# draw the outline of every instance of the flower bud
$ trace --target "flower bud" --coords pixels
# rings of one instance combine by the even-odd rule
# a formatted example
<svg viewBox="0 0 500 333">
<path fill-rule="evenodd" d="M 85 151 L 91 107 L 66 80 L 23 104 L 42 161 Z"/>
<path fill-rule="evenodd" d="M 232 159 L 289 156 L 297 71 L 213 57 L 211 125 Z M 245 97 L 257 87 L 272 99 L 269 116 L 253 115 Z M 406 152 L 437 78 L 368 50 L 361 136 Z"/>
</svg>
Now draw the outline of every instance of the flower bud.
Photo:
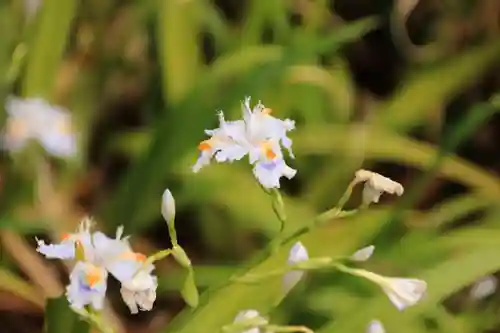
<svg viewBox="0 0 500 333">
<path fill-rule="evenodd" d="M 368 260 L 372 255 L 374 251 L 375 247 L 376 246 L 371 245 L 366 247 L 365 247 L 357 251 L 353 254 L 351 255 L 350 260 L 360 262 Z"/>
<path fill-rule="evenodd" d="M 306 248 L 302 245 L 301 241 L 294 244 L 289 253 L 288 261 L 288 265 L 294 265 L 300 262 L 308 260 L 309 256 Z M 288 293 L 300 280 L 304 274 L 304 271 L 300 270 L 294 270 L 286 273 L 283 278 L 283 284 L 285 293 Z"/>
<path fill-rule="evenodd" d="M 359 183 L 364 182 L 363 197 L 363 202 L 366 206 L 372 203 L 378 203 L 381 195 L 385 192 L 391 194 L 395 194 L 400 197 L 403 194 L 404 190 L 403 186 L 399 183 L 392 180 L 377 173 L 366 170 L 361 170 L 356 171 L 355 178 L 355 183 Z"/>
<path fill-rule="evenodd" d="M 383 326 L 379 320 L 372 320 L 369 325 L 366 331 L 368 333 L 385 333 L 385 330 Z"/>
<path fill-rule="evenodd" d="M 417 279 L 401 278 L 394 278 L 384 277 L 384 281 L 382 281 L 381 286 L 383 290 L 387 295 L 392 303 L 401 311 L 410 306 L 414 305 L 421 300 L 425 293 L 427 288 L 427 285 L 425 281 Z"/>
<path fill-rule="evenodd" d="M 498 282 L 496 278 L 495 277 L 490 275 L 483 278 L 479 280 L 473 285 L 471 289 L 470 294 L 472 298 L 478 300 L 483 299 L 491 295 L 496 292 Z"/>
<path fill-rule="evenodd" d="M 169 226 L 169 227 L 174 224 L 175 216 L 175 201 L 169 189 L 166 189 L 162 195 L 162 199 L 161 212 L 165 220 Z"/>
</svg>

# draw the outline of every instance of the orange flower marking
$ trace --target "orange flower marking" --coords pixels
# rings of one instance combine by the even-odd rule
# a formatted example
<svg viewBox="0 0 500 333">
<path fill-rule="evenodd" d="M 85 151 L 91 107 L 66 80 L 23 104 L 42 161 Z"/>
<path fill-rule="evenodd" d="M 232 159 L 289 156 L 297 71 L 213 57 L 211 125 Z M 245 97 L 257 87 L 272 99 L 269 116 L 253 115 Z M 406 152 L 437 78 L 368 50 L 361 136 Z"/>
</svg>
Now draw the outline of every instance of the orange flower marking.
<svg viewBox="0 0 500 333">
<path fill-rule="evenodd" d="M 102 272 L 98 267 L 94 266 L 90 266 L 86 272 L 85 273 L 85 277 L 87 281 L 87 284 L 91 287 L 93 287 L 102 280 Z"/>
<path fill-rule="evenodd" d="M 276 158 L 276 154 L 273 150 L 271 143 L 268 141 L 264 142 L 263 142 L 261 146 L 263 150 L 266 157 L 267 158 L 271 160 L 275 158 Z"/>
<path fill-rule="evenodd" d="M 61 235 L 61 239 L 64 240 L 68 240 L 71 236 L 71 234 L 69 233 L 62 233 Z"/>
<path fill-rule="evenodd" d="M 13 119 L 9 121 L 7 125 L 7 132 L 14 137 L 19 137 L 25 135 L 26 131 L 27 131 L 27 127 L 24 121 L 17 119 Z"/>
<path fill-rule="evenodd" d="M 204 141 L 203 141 L 199 144 L 198 148 L 200 151 L 204 151 L 209 150 L 212 148 L 210 141 L 211 140 L 206 140 Z"/>
<path fill-rule="evenodd" d="M 147 258 L 144 254 L 140 253 L 132 252 L 126 252 L 119 256 L 123 259 L 129 259 L 142 262 L 146 260 Z"/>
<path fill-rule="evenodd" d="M 261 114 L 268 115 L 272 113 L 272 109 L 270 108 L 264 108 L 261 112 L 263 113 Z"/>
<path fill-rule="evenodd" d="M 62 119 L 58 121 L 57 120 L 56 129 L 60 134 L 61 134 L 65 135 L 73 133 L 71 123 L 67 120 L 69 119 Z"/>
</svg>

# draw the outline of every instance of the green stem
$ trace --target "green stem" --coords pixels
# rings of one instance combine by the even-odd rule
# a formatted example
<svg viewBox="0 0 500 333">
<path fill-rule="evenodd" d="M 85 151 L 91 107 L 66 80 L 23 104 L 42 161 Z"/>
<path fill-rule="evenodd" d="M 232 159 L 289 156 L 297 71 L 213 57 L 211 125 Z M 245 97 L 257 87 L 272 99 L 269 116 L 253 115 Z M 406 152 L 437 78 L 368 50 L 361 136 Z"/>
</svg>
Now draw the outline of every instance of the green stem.
<svg viewBox="0 0 500 333">
<path fill-rule="evenodd" d="M 115 333 L 115 331 L 110 327 L 103 322 L 102 317 L 100 313 L 96 313 L 92 311 L 88 311 L 84 309 L 77 309 L 73 308 L 73 311 L 79 315 L 82 319 L 86 321 L 93 327 L 102 333 Z"/>
<path fill-rule="evenodd" d="M 273 188 L 271 192 L 271 193 L 273 200 L 272 204 L 273 210 L 278 218 L 281 224 L 280 225 L 280 229 L 279 233 L 282 234 L 285 228 L 285 225 L 287 218 L 285 211 L 284 203 L 281 194 L 278 189 L 274 188 Z"/>
<path fill-rule="evenodd" d="M 344 265 L 340 263 L 335 263 L 331 266 L 333 266 L 340 271 L 355 276 L 364 278 L 380 285 L 383 285 L 383 277 L 377 274 L 363 269 L 351 268 Z"/>
<path fill-rule="evenodd" d="M 325 257 L 319 257 L 303 261 L 274 270 L 270 271 L 260 274 L 247 274 L 240 277 L 235 277 L 230 279 L 231 281 L 241 283 L 249 284 L 253 284 L 258 283 L 266 279 L 277 276 L 286 274 L 287 272 L 296 270 L 305 271 L 316 270 L 334 267 L 336 268 L 339 264 L 338 261 L 348 259 L 345 257 L 337 257 L 333 258 Z"/>
<path fill-rule="evenodd" d="M 133 278 L 138 275 L 141 271 L 145 270 L 148 266 L 154 263 L 154 262 L 165 258 L 172 254 L 173 251 L 170 249 L 166 249 L 164 250 L 158 251 L 158 252 L 148 257 L 141 267 L 133 276 Z"/>
<path fill-rule="evenodd" d="M 275 253 L 279 248 L 282 242 L 286 224 L 287 217 L 285 211 L 283 199 L 281 194 L 277 188 L 273 188 L 270 192 L 272 199 L 272 204 L 273 210 L 275 214 L 280 222 L 280 227 L 279 232 L 271 242 L 270 245 L 271 253 Z"/>
<path fill-rule="evenodd" d="M 313 331 L 307 327 L 303 326 L 285 326 L 271 325 L 267 325 L 263 327 L 265 332 L 282 333 L 290 333 L 294 332 L 299 333 L 314 333 L 314 331 Z"/>
<path fill-rule="evenodd" d="M 343 194 L 339 201 L 335 207 L 334 209 L 337 209 L 340 213 L 349 199 L 352 193 L 354 187 L 357 183 L 356 179 L 354 179 L 354 180 L 350 182 L 346 190 Z"/>
</svg>

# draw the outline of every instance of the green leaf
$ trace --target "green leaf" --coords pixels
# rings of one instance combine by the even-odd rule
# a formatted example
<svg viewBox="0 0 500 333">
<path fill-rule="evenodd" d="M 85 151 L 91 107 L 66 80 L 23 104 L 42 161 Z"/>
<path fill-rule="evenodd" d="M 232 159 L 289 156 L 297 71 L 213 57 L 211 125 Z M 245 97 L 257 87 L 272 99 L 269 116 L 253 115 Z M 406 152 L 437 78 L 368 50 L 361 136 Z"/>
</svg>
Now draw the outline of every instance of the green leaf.
<svg viewBox="0 0 500 333">
<path fill-rule="evenodd" d="M 27 233 L 45 232 L 45 231 L 49 230 L 48 224 L 46 220 L 40 219 L 33 220 L 29 220 L 17 218 L 13 216 L 6 215 L 4 216 L 0 216 L 0 229 L 15 231 L 22 234 Z"/>
<path fill-rule="evenodd" d="M 425 280 L 428 284 L 428 292 L 423 301 L 403 312 L 397 311 L 382 291 L 370 301 L 365 300 L 357 305 L 357 310 L 347 313 L 321 328 L 317 333 L 352 332 L 362 331 L 372 319 L 377 318 L 396 331 L 402 331 L 409 327 L 415 326 L 415 323 L 409 324 L 412 320 L 416 320 L 417 315 L 434 309 L 437 303 L 483 276 L 493 273 L 500 268 L 500 258 L 497 246 L 485 246 L 472 249 L 470 248 L 430 269 L 412 276 Z"/>
<path fill-rule="evenodd" d="M 199 3 L 195 1 L 171 0 L 167 1 L 161 1 L 158 23 L 161 49 L 163 82 L 164 90 L 164 98 L 175 102 L 182 98 L 193 84 L 199 74 L 200 58 L 198 46 L 199 22 L 197 22 L 195 8 Z"/>
<path fill-rule="evenodd" d="M 22 298 L 40 307 L 44 306 L 43 298 L 41 294 L 34 288 L 29 284 L 6 269 L 0 267 L 0 289 L 9 292 Z"/>
<path fill-rule="evenodd" d="M 378 129 L 373 129 L 365 136 L 363 145 L 365 158 L 373 160 L 396 162 L 424 169 L 428 168 L 435 162 L 436 152 L 436 147 L 398 134 L 391 133 Z M 345 141 L 350 139 L 353 127 L 347 126 L 335 126 L 331 125 L 310 127 L 298 131 L 295 135 L 294 146 L 299 154 L 324 154 L 339 153 L 344 155 L 357 154 L 356 150 L 352 151 Z M 449 179 L 470 187 L 478 192 L 477 194 L 490 200 L 497 200 L 500 196 L 500 185 L 496 176 L 474 164 L 451 154 L 443 159 L 440 169 L 441 175 Z"/>
<path fill-rule="evenodd" d="M 222 326 L 231 323 L 237 313 L 243 309 L 256 309 L 265 315 L 284 298 L 281 283 L 281 277 L 271 278 L 260 284 L 251 285 L 235 284 L 226 284 L 222 286 L 212 288 L 202 295 L 198 308 L 194 311 L 185 310 L 169 324 L 165 332 L 188 333 L 208 331 L 217 332 Z M 248 272 L 252 274 L 261 274 L 285 263 L 291 245 L 299 239 L 307 247 L 311 257 L 345 255 L 351 252 L 359 246 L 358 241 L 366 238 L 380 228 L 386 214 L 371 214 L 361 214 L 345 220 L 337 220 L 327 227 L 320 228 L 291 241 L 281 248 L 271 257 L 251 268 Z"/>
<path fill-rule="evenodd" d="M 28 56 L 26 72 L 26 76 L 24 80 L 23 95 L 31 97 L 42 97 L 50 100 L 54 97 L 52 94 L 60 60 L 64 52 L 70 31 L 72 21 L 76 12 L 77 4 L 77 0 L 58 1 L 60 0 L 44 0 L 39 15 L 38 26 L 28 51 Z"/>
<path fill-rule="evenodd" d="M 186 268 L 186 276 L 183 285 L 181 289 L 181 293 L 183 298 L 190 307 L 195 308 L 198 306 L 199 300 L 199 296 L 198 291 L 196 285 L 194 274 L 192 267 Z"/>
<path fill-rule="evenodd" d="M 313 46 L 319 54 L 326 53 L 330 54 L 336 52 L 341 47 L 348 43 L 357 41 L 361 37 L 379 26 L 379 19 L 375 17 L 368 17 L 345 24 L 336 29 L 330 36 L 321 39 Z"/>
<path fill-rule="evenodd" d="M 45 314 L 45 333 L 86 333 L 90 332 L 90 325 L 83 321 L 69 308 L 69 304 L 67 299 L 64 295 L 57 298 L 49 298 L 46 303 Z"/>
<path fill-rule="evenodd" d="M 500 41 L 496 41 L 481 46 L 451 59 L 444 60 L 442 64 L 431 69 L 426 70 L 409 80 L 390 101 L 381 105 L 374 113 L 381 115 L 373 120 L 383 128 L 391 128 L 401 131 L 405 131 L 422 123 L 430 113 L 447 102 L 465 88 L 480 78 L 490 65 L 500 57 Z"/>
<path fill-rule="evenodd" d="M 190 170 L 180 170 L 179 174 L 184 178 L 185 186 L 188 196 L 189 203 L 197 203 L 201 205 L 213 204 L 218 205 L 222 204 L 227 207 L 227 212 L 236 223 L 240 223 L 240 227 L 259 230 L 270 235 L 278 231 L 280 224 L 272 209 L 272 202 L 269 196 L 264 193 L 254 178 L 250 165 L 243 165 L 241 169 L 234 165 L 227 165 L 219 164 L 202 171 L 195 175 L 190 174 Z M 299 200 L 283 195 L 284 204 L 288 217 L 285 227 L 285 232 L 293 232 L 301 227 L 314 216 L 314 212 L 310 207 Z M 245 200 L 241 200 L 241 193 L 245 193 Z M 264 209 L 254 209 L 260 206 Z"/>
</svg>

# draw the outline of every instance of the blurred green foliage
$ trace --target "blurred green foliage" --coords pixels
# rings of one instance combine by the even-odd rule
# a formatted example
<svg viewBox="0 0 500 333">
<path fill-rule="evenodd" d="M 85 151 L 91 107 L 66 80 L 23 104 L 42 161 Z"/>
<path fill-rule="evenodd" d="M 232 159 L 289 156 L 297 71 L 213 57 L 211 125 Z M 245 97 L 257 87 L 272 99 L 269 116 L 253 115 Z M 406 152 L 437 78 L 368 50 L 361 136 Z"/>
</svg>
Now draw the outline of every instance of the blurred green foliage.
<svg viewBox="0 0 500 333">
<path fill-rule="evenodd" d="M 1 159 L 2 189 L 0 232 L 15 231 L 29 239 L 42 231 L 51 236 L 61 231 L 72 230 L 83 213 L 94 215 L 102 228 L 111 231 L 122 224 L 140 248 L 149 251 L 168 245 L 167 227 L 160 224 L 160 196 L 167 185 L 177 198 L 179 241 L 193 259 L 195 279 L 204 292 L 196 309 L 185 308 L 175 319 L 159 326 L 145 323 L 146 331 L 180 333 L 216 332 L 241 310 L 251 308 L 273 317 L 273 322 L 307 325 L 322 333 L 364 331 L 369 321 L 378 317 L 390 332 L 489 332 L 499 329 L 497 297 L 480 301 L 472 300 L 464 290 L 479 278 L 499 271 L 500 211 L 496 206 L 500 196 L 498 164 L 477 164 L 455 154 L 496 117 L 500 84 L 496 73 L 493 87 L 484 88 L 484 76 L 491 73 L 500 57 L 499 27 L 494 15 L 500 8 L 494 2 L 444 2 L 439 10 L 423 1 L 411 8 L 404 8 L 404 1 L 371 6 L 362 0 L 345 21 L 328 1 L 245 1 L 237 6 L 241 14 L 225 9 L 232 1 L 186 0 L 110 1 L 43 0 L 38 13 L 29 19 L 22 0 L 0 2 L 0 54 L 1 96 L 41 97 L 70 108 L 77 122 L 82 154 L 73 162 L 49 160 L 48 171 L 38 148 Z M 211 166 L 194 175 L 190 168 L 196 158 L 197 143 L 204 138 L 203 130 L 216 124 L 216 110 L 223 109 L 231 120 L 240 116 L 240 101 L 248 95 L 272 108 L 278 117 L 297 119 L 297 130 L 292 134 L 298 174 L 292 181 L 283 181 L 285 205 L 288 217 L 285 232 L 296 235 L 268 259 L 261 261 L 263 245 L 280 229 L 268 196 L 257 186 L 246 162 Z M 378 247 L 366 268 L 389 275 L 418 277 L 428 281 L 428 295 L 422 303 L 400 314 L 377 288 L 335 272 L 314 273 L 283 301 L 278 278 L 250 287 L 228 282 L 234 271 L 264 272 L 284 263 L 291 244 L 299 238 L 314 256 L 346 255 L 370 243 Z M 371 59 L 369 39 L 381 31 L 396 31 L 409 36 L 413 11 L 421 28 L 428 28 L 425 17 L 418 20 L 418 13 L 438 10 L 432 56 L 420 57 L 422 46 L 401 44 L 400 34 L 390 36 L 397 53 L 407 56 L 397 87 L 381 99 L 368 92 L 352 58 Z M 380 168 L 406 185 L 405 196 L 393 206 L 385 202 L 366 211 L 311 230 L 303 228 L 338 200 L 357 168 Z M 58 301 L 24 269 L 13 247 L 1 242 L 0 289 L 34 305 L 41 314 L 41 303 L 33 290 L 38 289 L 49 299 L 47 315 L 59 318 Z M 159 266 L 161 299 L 173 300 L 169 291 L 182 288 L 185 272 L 167 265 Z M 448 106 L 470 91 L 480 90 L 469 103 L 458 103 L 458 120 L 450 121 Z M 47 333 L 69 332 L 74 319 L 67 317 L 59 326 L 48 326 Z M 444 183 L 460 184 L 464 189 L 457 193 L 437 193 Z M 469 6 L 467 22 L 457 15 Z M 387 164 L 400 166 L 393 175 Z M 348 205 L 355 208 L 358 191 Z M 79 323 L 73 332 L 88 330 Z M 385 85 L 384 74 L 374 80 Z M 57 274 L 48 278 L 61 283 Z M 193 294 L 192 285 L 182 291 Z M 32 247 L 32 241 L 19 246 Z M 422 209 L 422 201 L 431 209 Z"/>
</svg>

